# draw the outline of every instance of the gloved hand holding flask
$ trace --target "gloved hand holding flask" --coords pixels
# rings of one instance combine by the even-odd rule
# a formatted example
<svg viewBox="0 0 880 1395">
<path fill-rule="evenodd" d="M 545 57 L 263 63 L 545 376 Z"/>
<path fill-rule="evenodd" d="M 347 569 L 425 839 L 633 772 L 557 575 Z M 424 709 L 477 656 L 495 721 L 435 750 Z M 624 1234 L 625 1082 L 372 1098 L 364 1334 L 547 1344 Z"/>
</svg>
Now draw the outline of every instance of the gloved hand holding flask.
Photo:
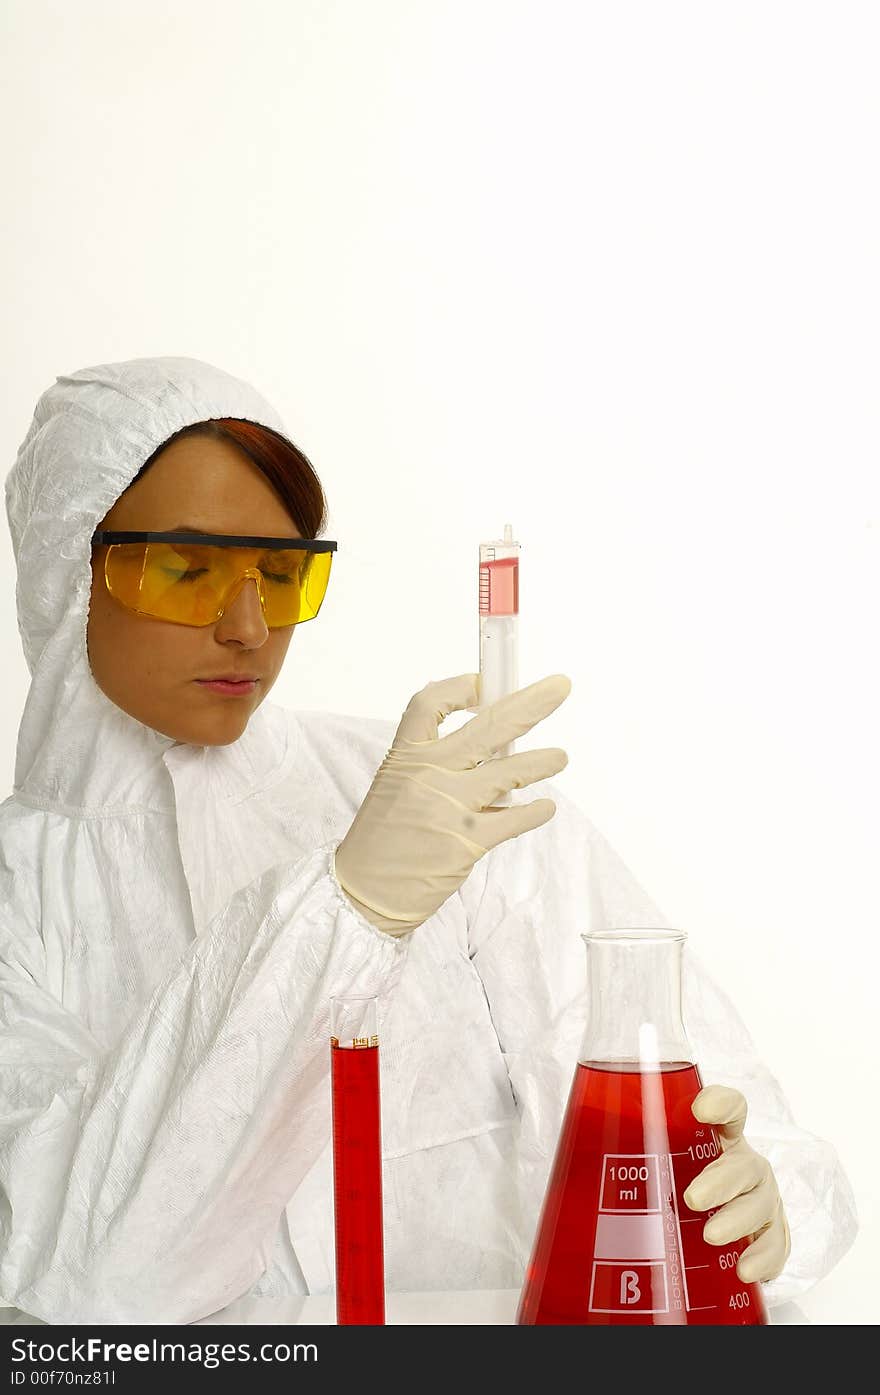
<svg viewBox="0 0 880 1395">
<path fill-rule="evenodd" d="M 745 1282 L 768 1281 L 777 1277 L 787 1261 L 791 1247 L 790 1232 L 773 1167 L 764 1156 L 752 1148 L 743 1135 L 748 1103 L 739 1090 L 719 1085 L 708 1085 L 692 1101 L 691 1110 L 698 1121 L 717 1126 L 721 1156 L 710 1162 L 683 1193 L 686 1205 L 693 1210 L 716 1210 L 703 1228 L 703 1239 L 711 1245 L 720 1247 L 749 1236 L 751 1243 L 740 1255 L 736 1268 L 738 1277 Z"/>
<path fill-rule="evenodd" d="M 521 788 L 559 773 L 569 761 L 561 748 L 536 749 L 492 759 L 494 755 L 555 710 L 569 694 L 572 682 L 563 674 L 552 675 L 499 699 L 451 734 L 438 736 L 438 727 L 448 714 L 479 703 L 479 674 L 464 674 L 429 684 L 413 696 L 402 717 L 392 743 L 351 826 L 335 852 L 335 876 L 358 910 L 378 929 L 395 936 L 406 934 L 425 922 L 463 883 L 477 861 L 495 845 L 547 823 L 557 809 L 548 797 L 510 807 L 492 808 L 494 799 L 513 788 Z"/>
<path fill-rule="evenodd" d="M 681 1015 L 681 957 L 686 934 L 671 928 L 617 928 L 584 935 L 588 956 L 586 1026 L 517 1313 L 519 1324 L 630 1325 L 765 1325 L 769 1319 L 757 1281 L 777 1276 L 787 1257 L 788 1230 L 772 1166 L 741 1138 L 747 1103 L 739 1092 L 719 1086 L 704 1087 Z M 720 1207 L 705 1224 L 690 1211 Z M 720 1139 L 711 1128 L 696 1128 L 694 1123 L 722 1125 Z"/>
</svg>

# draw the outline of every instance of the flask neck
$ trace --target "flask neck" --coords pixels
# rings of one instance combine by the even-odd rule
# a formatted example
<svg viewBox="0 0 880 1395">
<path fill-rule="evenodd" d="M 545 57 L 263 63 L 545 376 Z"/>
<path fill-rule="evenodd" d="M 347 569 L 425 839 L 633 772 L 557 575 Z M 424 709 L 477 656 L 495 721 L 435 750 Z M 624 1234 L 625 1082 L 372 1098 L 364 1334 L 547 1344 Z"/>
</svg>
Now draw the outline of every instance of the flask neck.
<svg viewBox="0 0 880 1395">
<path fill-rule="evenodd" d="M 646 1069 L 674 1062 L 696 1063 L 681 1017 L 681 958 L 685 935 L 679 931 L 653 930 L 620 930 L 583 935 L 587 948 L 588 1016 L 580 1056 L 580 1062 L 616 1063 Z"/>
</svg>

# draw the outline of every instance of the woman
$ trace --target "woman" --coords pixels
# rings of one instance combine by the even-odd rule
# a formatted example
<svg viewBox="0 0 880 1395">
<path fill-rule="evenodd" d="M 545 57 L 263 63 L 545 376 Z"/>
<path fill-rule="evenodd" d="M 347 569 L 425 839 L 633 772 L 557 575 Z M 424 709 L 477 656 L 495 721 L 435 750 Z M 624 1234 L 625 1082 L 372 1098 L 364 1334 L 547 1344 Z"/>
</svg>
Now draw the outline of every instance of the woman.
<svg viewBox="0 0 880 1395">
<path fill-rule="evenodd" d="M 580 1041 L 585 968 L 580 932 L 597 925 L 664 924 L 663 918 L 586 817 L 546 779 L 565 765 L 564 751 L 527 751 L 494 763 L 487 757 L 559 705 L 571 685 L 559 674 L 505 699 L 444 740 L 436 727 L 447 713 L 476 703 L 475 674 L 427 685 L 395 723 L 281 708 L 266 700 L 299 623 L 320 606 L 327 549 L 211 550 L 210 538 L 318 540 L 325 522 L 322 487 L 271 407 L 249 386 L 198 360 L 161 357 L 100 366 L 62 377 L 43 394 L 5 490 L 18 579 L 18 619 L 32 680 L 18 737 L 14 793 L 0 808 L 0 956 L 3 1001 L 0 1298 L 49 1323 L 195 1321 L 243 1295 L 327 1291 L 334 1284 L 327 1004 L 335 993 L 380 995 L 387 1287 L 393 1290 L 520 1285 Z M 757 1234 L 742 1277 L 764 1279 L 770 1303 L 800 1292 L 834 1264 L 854 1234 L 851 1193 L 831 1147 L 799 1129 L 729 1004 L 691 957 L 685 975 L 685 1016 L 705 1079 L 747 1088 L 754 1150 L 741 1138 L 743 1095 L 713 1086 L 703 1092 L 704 1114 L 723 1124 L 730 1151 L 702 1174 L 698 1210 L 734 1198 L 728 1232 Z M 147 554 L 143 537 L 121 545 L 112 534 L 184 531 L 203 541 Z M 553 797 L 493 810 L 501 778 Z M 254 681 L 243 690 L 207 686 L 228 677 Z M 184 596 L 180 556 L 197 586 Z"/>
</svg>

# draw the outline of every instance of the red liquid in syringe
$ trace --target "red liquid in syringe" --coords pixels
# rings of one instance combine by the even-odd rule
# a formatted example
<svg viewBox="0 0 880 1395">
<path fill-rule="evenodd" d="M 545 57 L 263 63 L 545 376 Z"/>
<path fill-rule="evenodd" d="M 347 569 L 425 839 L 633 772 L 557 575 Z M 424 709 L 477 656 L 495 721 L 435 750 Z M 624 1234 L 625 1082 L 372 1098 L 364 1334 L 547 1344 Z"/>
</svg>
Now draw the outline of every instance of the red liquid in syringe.
<svg viewBox="0 0 880 1395">
<path fill-rule="evenodd" d="M 350 1047 L 331 1044 L 331 1064 L 336 1261 L 336 1303 L 338 1324 L 385 1324 L 381 1132 L 379 1084 L 379 1045 Z"/>
<path fill-rule="evenodd" d="M 744 1283 L 736 1276 L 736 1262 L 750 1241 L 746 1238 L 724 1246 L 710 1245 L 701 1236 L 710 1212 L 691 1211 L 682 1196 L 693 1179 L 721 1152 L 715 1130 L 695 1119 L 689 1107 L 703 1085 L 695 1065 L 673 1062 L 644 1072 L 636 1064 L 577 1064 L 517 1319 L 532 1324 L 764 1324 L 768 1321 L 759 1283 Z"/>
<path fill-rule="evenodd" d="M 478 606 L 480 616 L 519 615 L 519 556 L 506 556 L 492 560 L 481 560 L 479 567 Z"/>
</svg>

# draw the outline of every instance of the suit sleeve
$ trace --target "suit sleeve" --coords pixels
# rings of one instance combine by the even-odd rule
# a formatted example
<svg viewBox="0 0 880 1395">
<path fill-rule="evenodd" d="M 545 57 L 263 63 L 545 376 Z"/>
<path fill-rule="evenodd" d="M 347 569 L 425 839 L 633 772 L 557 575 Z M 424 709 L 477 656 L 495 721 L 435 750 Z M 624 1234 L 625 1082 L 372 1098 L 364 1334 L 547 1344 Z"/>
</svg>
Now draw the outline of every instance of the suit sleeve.
<svg viewBox="0 0 880 1395">
<path fill-rule="evenodd" d="M 292 865 L 274 867 L 239 892 L 185 953 L 109 1052 L 44 986 L 40 938 L 15 927 L 12 908 L 0 910 L 0 1294 L 4 1300 L 49 1323 L 188 1323 L 217 1310 L 247 1291 L 261 1272 L 281 1211 L 326 1143 L 320 1102 L 329 1085 L 329 998 L 335 994 L 383 994 L 392 990 L 406 954 L 406 944 L 378 932 L 353 909 L 336 882 L 330 861 L 336 844 L 327 844 Z"/>
</svg>

